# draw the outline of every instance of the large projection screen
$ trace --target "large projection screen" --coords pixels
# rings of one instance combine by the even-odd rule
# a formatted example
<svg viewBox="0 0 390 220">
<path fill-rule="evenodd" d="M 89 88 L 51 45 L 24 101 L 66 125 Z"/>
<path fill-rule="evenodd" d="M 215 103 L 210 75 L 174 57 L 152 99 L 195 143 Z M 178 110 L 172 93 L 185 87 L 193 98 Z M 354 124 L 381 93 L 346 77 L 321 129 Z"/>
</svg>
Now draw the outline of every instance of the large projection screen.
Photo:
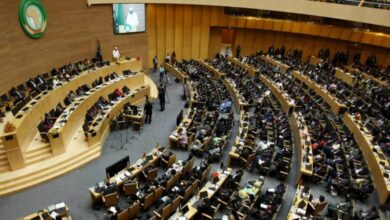
<svg viewBox="0 0 390 220">
<path fill-rule="evenodd" d="M 145 4 L 113 4 L 113 18 L 114 34 L 121 34 L 141 32 L 145 32 Z"/>
</svg>

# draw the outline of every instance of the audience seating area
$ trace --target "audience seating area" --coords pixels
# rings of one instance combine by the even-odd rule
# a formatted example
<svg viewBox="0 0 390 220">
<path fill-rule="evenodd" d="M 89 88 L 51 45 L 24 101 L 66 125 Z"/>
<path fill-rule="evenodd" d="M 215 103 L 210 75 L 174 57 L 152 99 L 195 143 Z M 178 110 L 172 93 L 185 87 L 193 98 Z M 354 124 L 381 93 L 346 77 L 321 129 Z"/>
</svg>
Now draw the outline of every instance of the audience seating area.
<svg viewBox="0 0 390 220">
<path fill-rule="evenodd" d="M 2 111 L 0 156 L 1 154 L 0 195 L 4 195 L 39 183 L 69 171 L 99 156 L 102 144 L 110 129 L 113 119 L 126 111 L 127 123 L 139 128 L 143 123 L 143 111 L 134 112 L 133 106 L 143 104 L 146 95 L 153 99 L 157 98 L 157 89 L 155 83 L 142 71 L 142 60 L 137 59 L 123 60 L 119 63 L 99 62 L 86 60 L 73 64 L 69 64 L 36 77 L 17 87 L 12 87 L 9 93 L 3 95 L 1 101 Z M 79 118 L 85 118 L 85 123 Z M 130 109 L 126 110 L 126 106 L 130 106 Z"/>
</svg>

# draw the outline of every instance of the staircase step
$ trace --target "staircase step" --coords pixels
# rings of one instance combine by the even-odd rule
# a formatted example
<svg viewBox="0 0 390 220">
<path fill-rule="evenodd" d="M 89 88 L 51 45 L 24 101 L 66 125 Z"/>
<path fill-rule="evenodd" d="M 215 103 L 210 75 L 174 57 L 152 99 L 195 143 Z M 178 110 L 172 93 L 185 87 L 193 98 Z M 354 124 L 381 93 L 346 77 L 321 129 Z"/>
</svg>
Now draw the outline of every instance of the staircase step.
<svg viewBox="0 0 390 220">
<path fill-rule="evenodd" d="M 40 162 L 53 156 L 52 155 L 51 153 L 45 153 L 43 154 L 37 155 L 33 157 L 27 157 L 26 161 L 26 165 L 30 165 L 35 163 Z"/>
<path fill-rule="evenodd" d="M 9 166 L 0 166 L 0 173 L 7 172 L 11 171 L 10 170 Z"/>
<path fill-rule="evenodd" d="M 27 153 L 26 157 L 28 161 L 28 159 L 32 159 L 38 156 L 39 157 L 41 155 L 46 154 L 50 154 L 51 156 L 51 148 L 47 147 L 45 148 L 41 148 L 34 150 L 30 152 L 27 152 Z"/>
<path fill-rule="evenodd" d="M 9 163 L 8 160 L 1 160 L 0 163 L 0 167 L 4 166 L 8 166 Z"/>
<path fill-rule="evenodd" d="M 0 161 L 7 160 L 8 160 L 7 154 L 4 152 L 5 153 L 0 153 Z"/>
</svg>

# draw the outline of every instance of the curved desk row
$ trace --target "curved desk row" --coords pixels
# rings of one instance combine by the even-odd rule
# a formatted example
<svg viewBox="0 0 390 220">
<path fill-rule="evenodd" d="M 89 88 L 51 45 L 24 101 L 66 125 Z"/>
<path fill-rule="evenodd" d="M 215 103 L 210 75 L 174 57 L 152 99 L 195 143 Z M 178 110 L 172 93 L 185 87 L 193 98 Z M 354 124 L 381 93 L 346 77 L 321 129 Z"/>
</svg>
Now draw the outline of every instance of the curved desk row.
<svg viewBox="0 0 390 220">
<path fill-rule="evenodd" d="M 356 78 L 356 77 L 350 73 L 349 72 L 345 72 L 342 70 L 336 67 L 335 70 L 335 77 L 341 80 L 345 83 L 352 87 L 355 85 L 356 81 L 355 82 Z"/>
<path fill-rule="evenodd" d="M 48 112 L 59 103 L 59 97 L 65 97 L 71 90 L 75 90 L 80 86 L 84 84 L 89 84 L 101 76 L 102 77 L 113 72 L 121 72 L 129 69 L 136 72 L 142 68 L 142 60 L 136 60 L 134 59 L 129 61 L 125 61 L 120 64 L 114 64 L 97 69 L 85 71 L 71 80 L 71 81 L 60 86 L 47 93 L 40 96 L 39 100 L 34 99 L 30 102 L 36 102 L 32 105 L 30 103 L 18 113 L 15 118 L 9 122 L 15 127 L 15 130 L 11 132 L 2 134 L 1 137 L 3 143 L 9 159 L 9 163 L 12 170 L 18 169 L 24 167 L 24 163 L 19 163 L 18 161 L 23 160 L 23 153 L 32 141 L 37 131 L 37 126 L 45 112 Z"/>
<path fill-rule="evenodd" d="M 363 77 L 365 79 L 371 79 L 378 83 L 379 85 L 384 86 L 388 88 L 390 88 L 390 85 L 388 83 L 381 80 L 365 72 L 362 72 L 360 69 L 356 68 L 353 67 L 349 65 L 345 65 L 344 67 L 350 72 L 353 74 L 354 73 L 360 73 Z"/>
<path fill-rule="evenodd" d="M 118 78 L 119 80 L 107 82 L 99 88 L 95 87 L 84 100 L 74 107 L 72 112 L 67 113 L 65 112 L 60 116 L 61 120 L 58 120 L 49 133 L 49 139 L 51 146 L 53 154 L 56 155 L 60 154 L 66 151 L 67 146 L 79 127 L 81 126 L 84 121 L 79 118 L 84 118 L 89 108 L 91 108 L 98 100 L 100 96 L 107 97 L 111 93 L 117 88 L 121 89 L 125 85 L 131 89 L 129 90 L 133 90 L 141 85 L 145 85 L 145 77 L 143 73 L 139 73 L 132 76 L 127 77 L 123 77 Z"/>
<path fill-rule="evenodd" d="M 309 130 L 302 116 L 300 116 L 296 113 L 295 112 L 291 114 L 290 119 L 290 125 L 291 125 L 296 145 L 298 150 L 297 151 L 298 155 L 297 158 L 301 158 L 299 168 L 300 166 L 300 172 L 297 180 L 301 179 L 301 175 L 312 176 L 314 170 L 313 166 L 313 162 L 314 162 L 312 149 L 310 145 L 311 141 L 310 137 Z"/>
<path fill-rule="evenodd" d="M 268 87 L 277 98 L 282 106 L 283 109 L 288 115 L 295 107 L 294 101 L 290 99 L 289 95 L 286 93 L 281 91 L 272 81 L 262 74 L 259 74 L 259 78 L 262 82 L 264 84 Z M 236 58 L 227 58 L 231 61 L 247 70 L 251 77 L 256 77 L 256 72 L 259 72 L 259 70 L 240 61 Z M 274 62 L 270 62 L 273 66 L 276 61 Z"/>
<path fill-rule="evenodd" d="M 248 134 L 249 128 L 249 121 L 248 112 L 244 110 L 241 110 L 240 113 L 240 121 L 238 133 L 235 140 L 234 144 L 228 154 L 228 166 L 231 167 L 233 158 L 234 159 L 239 159 L 241 155 L 236 152 L 237 146 L 239 146 L 240 144 L 240 139 L 244 139 L 245 140 Z"/>
<path fill-rule="evenodd" d="M 281 72 L 285 74 L 290 67 L 290 66 L 287 65 L 270 57 L 269 56 L 268 54 L 267 56 L 261 55 L 260 58 L 261 59 L 274 65 L 275 66 L 279 67 Z"/>
<path fill-rule="evenodd" d="M 166 71 L 170 72 L 173 76 L 180 80 L 180 82 L 184 83 L 187 79 L 188 77 L 186 73 L 185 73 L 181 70 L 175 67 L 168 63 L 164 63 L 164 65 L 165 71 Z"/>
<path fill-rule="evenodd" d="M 238 59 L 236 58 L 228 57 L 228 61 L 229 61 L 247 70 L 249 74 L 251 77 L 255 77 L 256 73 L 258 70 L 242 62 Z"/>
<path fill-rule="evenodd" d="M 89 144 L 87 145 L 92 146 L 100 142 L 105 139 L 106 135 L 108 134 L 108 130 L 111 120 L 115 117 L 122 111 L 125 104 L 129 102 L 134 105 L 141 101 L 145 100 L 145 95 L 148 95 L 150 92 L 150 85 L 145 85 L 147 86 L 142 86 L 138 88 L 133 91 L 128 95 L 115 102 L 106 112 L 99 120 L 96 125 L 93 125 L 92 132 L 88 133 L 87 139 Z"/>
<path fill-rule="evenodd" d="M 109 130 L 109 121 L 113 118 L 112 115 L 121 110 L 124 104 L 129 101 L 134 104 L 142 102 L 145 98 L 144 95 L 148 93 L 154 85 L 146 84 L 144 88 L 138 90 L 134 89 L 131 95 L 112 106 L 101 124 L 96 127 L 97 133 L 90 142 L 86 142 L 83 134 L 76 134 L 77 139 L 71 137 L 71 141 L 67 148 L 66 153 L 61 154 L 43 161 L 18 170 L 0 174 L 0 196 L 6 195 L 38 184 L 64 174 L 85 164 L 94 159 L 98 158 L 101 153 L 103 143 Z M 85 114 L 78 116 L 82 124 Z M 82 130 L 81 126 L 75 130 L 81 131 Z"/>
<path fill-rule="evenodd" d="M 326 91 L 320 86 L 314 82 L 307 76 L 303 75 L 302 73 L 298 71 L 294 71 L 292 74 L 295 78 L 306 84 L 310 89 L 314 90 L 317 94 L 323 98 L 325 102 L 326 102 L 330 105 L 332 112 L 338 115 L 342 112 L 342 109 L 346 109 L 346 106 L 335 99 L 330 93 Z"/>
<path fill-rule="evenodd" d="M 389 168 L 390 170 L 390 165 L 386 157 L 382 151 L 379 146 L 373 146 L 372 141 L 373 138 L 368 130 L 364 126 L 360 121 L 355 120 L 353 116 L 349 114 L 344 114 L 343 119 L 345 124 L 353 134 L 355 139 L 359 146 L 363 154 L 367 164 L 371 172 L 373 177 L 373 181 L 378 192 L 379 199 L 381 204 L 385 204 L 389 198 L 390 192 L 390 175 Z"/>
<path fill-rule="evenodd" d="M 208 69 L 213 73 L 214 73 L 214 78 L 219 79 L 223 79 L 221 80 L 225 79 L 225 74 L 216 69 L 203 60 L 199 60 L 198 62 L 202 65 Z"/>
<path fill-rule="evenodd" d="M 323 59 L 315 57 L 316 56 L 310 56 L 309 60 L 309 64 L 317 66 L 315 65 L 317 65 L 321 63 L 323 63 Z"/>
<path fill-rule="evenodd" d="M 231 81 L 231 80 L 226 78 L 226 74 L 221 72 L 202 60 L 201 60 L 198 62 L 207 68 L 212 72 L 215 74 L 215 78 L 218 79 L 222 79 L 223 81 L 224 86 L 228 89 L 231 99 L 232 98 L 236 110 L 238 113 L 243 106 L 247 106 L 248 104 L 240 94 L 239 92 Z"/>
</svg>

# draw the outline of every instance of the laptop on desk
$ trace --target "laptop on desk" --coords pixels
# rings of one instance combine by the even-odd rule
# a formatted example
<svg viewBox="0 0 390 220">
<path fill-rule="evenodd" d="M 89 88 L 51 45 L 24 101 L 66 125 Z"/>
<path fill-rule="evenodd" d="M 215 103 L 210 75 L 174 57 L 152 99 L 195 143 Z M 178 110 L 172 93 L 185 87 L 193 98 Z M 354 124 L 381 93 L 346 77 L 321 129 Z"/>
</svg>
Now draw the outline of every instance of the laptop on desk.
<svg viewBox="0 0 390 220">
<path fill-rule="evenodd" d="M 202 198 L 207 198 L 208 196 L 208 192 L 206 191 L 202 191 L 199 193 L 199 197 Z"/>
<path fill-rule="evenodd" d="M 146 156 L 146 161 L 149 161 L 153 159 L 153 155 L 150 155 Z"/>
</svg>

